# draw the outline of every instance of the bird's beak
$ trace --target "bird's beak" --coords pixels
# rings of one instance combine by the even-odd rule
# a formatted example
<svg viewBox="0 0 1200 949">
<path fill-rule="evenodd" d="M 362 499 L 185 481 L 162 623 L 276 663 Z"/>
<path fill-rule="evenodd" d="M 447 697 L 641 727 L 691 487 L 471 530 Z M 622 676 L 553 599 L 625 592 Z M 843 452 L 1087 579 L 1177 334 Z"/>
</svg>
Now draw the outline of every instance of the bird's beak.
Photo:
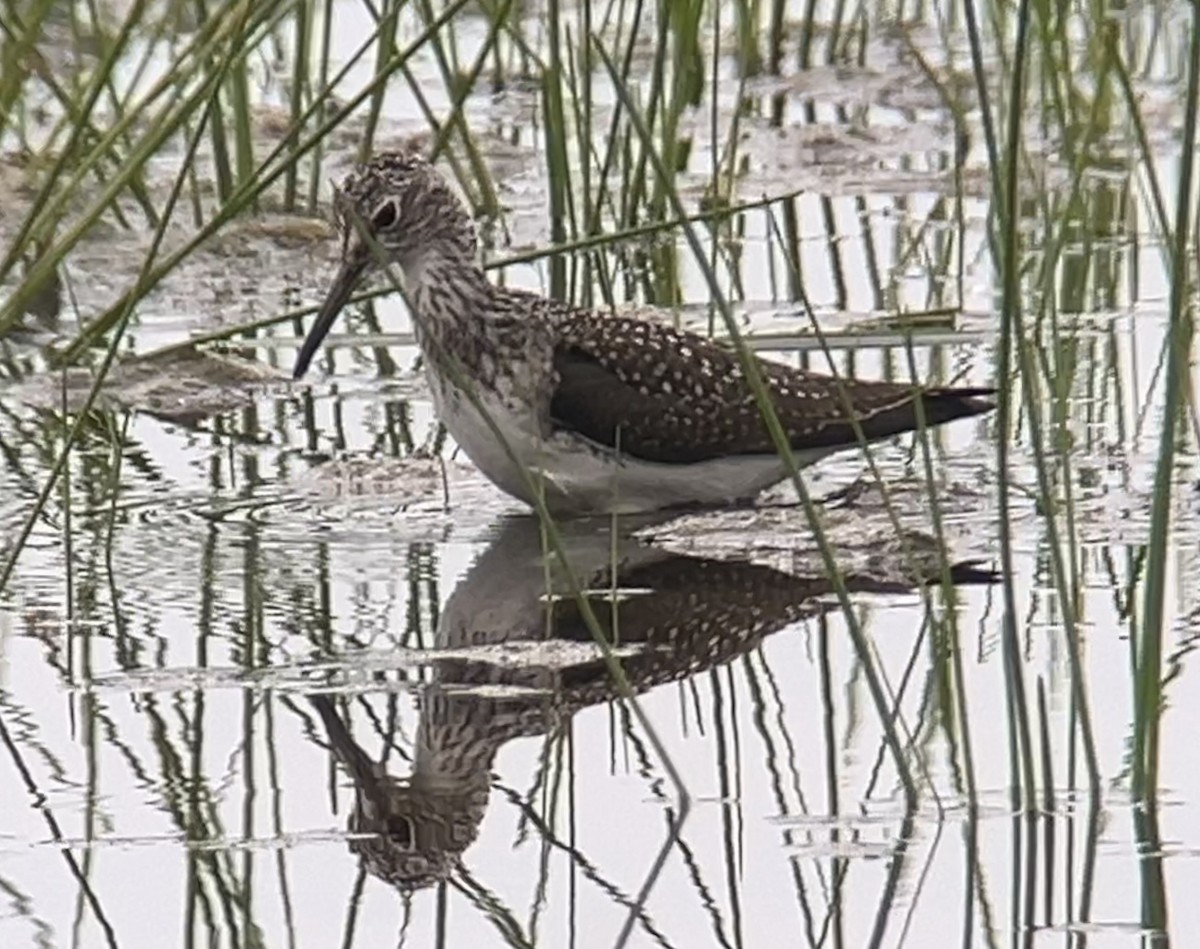
<svg viewBox="0 0 1200 949">
<path fill-rule="evenodd" d="M 345 306 L 362 277 L 370 260 L 369 255 L 355 254 L 343 260 L 323 303 L 298 353 L 293 372 L 293 379 L 299 379 L 304 375 L 316 353 L 340 312 Z"/>
</svg>

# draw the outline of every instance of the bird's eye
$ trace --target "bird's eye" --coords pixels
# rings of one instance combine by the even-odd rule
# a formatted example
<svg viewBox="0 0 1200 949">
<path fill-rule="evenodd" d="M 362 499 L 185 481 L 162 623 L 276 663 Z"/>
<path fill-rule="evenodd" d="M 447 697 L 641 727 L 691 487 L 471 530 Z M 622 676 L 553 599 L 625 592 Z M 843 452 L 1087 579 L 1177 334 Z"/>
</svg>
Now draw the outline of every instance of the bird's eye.
<svg viewBox="0 0 1200 949">
<path fill-rule="evenodd" d="M 411 819 L 406 816 L 398 815 L 392 815 L 387 818 L 387 832 L 394 842 L 404 849 L 412 849 L 415 838 L 415 827 Z"/>
<path fill-rule="evenodd" d="M 394 200 L 387 200 L 377 208 L 372 217 L 372 224 L 376 230 L 384 230 L 394 226 L 398 218 L 398 209 Z"/>
</svg>

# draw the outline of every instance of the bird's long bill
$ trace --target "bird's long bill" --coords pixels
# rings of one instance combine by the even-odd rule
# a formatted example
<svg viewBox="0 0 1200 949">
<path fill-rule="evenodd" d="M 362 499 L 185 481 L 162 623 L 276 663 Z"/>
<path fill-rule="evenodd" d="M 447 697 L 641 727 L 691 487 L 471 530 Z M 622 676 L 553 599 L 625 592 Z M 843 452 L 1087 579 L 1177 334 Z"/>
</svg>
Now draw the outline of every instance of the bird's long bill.
<svg viewBox="0 0 1200 949">
<path fill-rule="evenodd" d="M 365 271 L 368 260 L 352 258 L 342 263 L 311 328 L 308 333 L 298 353 L 293 372 L 293 378 L 298 379 L 304 375 L 322 342 L 329 332 L 338 315 L 345 306 Z"/>
</svg>

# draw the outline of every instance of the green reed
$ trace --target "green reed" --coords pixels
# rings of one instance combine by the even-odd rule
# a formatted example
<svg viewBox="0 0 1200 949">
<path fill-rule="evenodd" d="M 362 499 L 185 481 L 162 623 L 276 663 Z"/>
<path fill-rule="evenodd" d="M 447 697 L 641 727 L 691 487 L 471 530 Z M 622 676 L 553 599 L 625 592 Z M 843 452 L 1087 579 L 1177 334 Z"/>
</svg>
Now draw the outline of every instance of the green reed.
<svg viewBox="0 0 1200 949">
<path fill-rule="evenodd" d="M 60 100 L 71 101 L 71 131 L 46 173 L 46 182 L 58 184 L 89 134 L 98 136 L 99 132 L 92 124 L 91 115 L 102 93 L 107 87 L 107 78 L 115 68 L 125 48 L 140 26 L 146 0 L 133 5 L 87 88 L 75 99 L 69 99 L 66 90 L 60 90 Z M 57 207 L 47 213 L 49 228 L 38 231 L 33 226 L 50 201 L 53 191 L 49 184 L 39 191 L 13 243 L 0 264 L 0 280 L 8 276 L 26 248 L 53 240 L 52 229 L 58 225 Z M 0 336 L 20 315 L 20 309 L 7 323 L 4 317 L 8 307 L 0 311 Z M 34 297 L 43 284 L 36 281 L 29 292 L 25 302 Z M 2 75 L 10 78 L 20 71 L 14 66 L 11 71 L 7 67 Z M 105 148 L 98 157 L 108 158 L 115 153 Z M 147 214 L 152 226 L 158 222 L 155 215 Z M 59 208 L 66 200 L 60 196 Z M 111 136 L 111 146 L 118 136 Z"/>
<path fill-rule="evenodd" d="M 213 79 L 219 73 L 205 70 L 208 59 L 222 49 L 222 61 L 244 55 L 282 14 L 271 6 L 245 3 L 211 19 L 179 58 L 179 76 L 166 76 L 144 96 L 145 108 L 132 108 L 123 113 L 99 141 L 80 157 L 72 173 L 66 174 L 68 150 L 64 152 L 43 185 L 10 250 L 0 264 L 0 279 L 8 275 L 26 247 L 45 240 L 47 249 L 0 308 L 0 335 L 17 322 L 29 302 L 53 276 L 68 254 L 117 203 L 123 192 L 142 174 L 143 169 L 194 117 L 205 113 L 219 84 Z M 69 201 L 83 191 L 87 176 L 109 154 L 109 148 L 135 124 L 143 124 L 146 130 L 131 152 L 125 153 L 118 173 L 102 181 L 85 211 L 74 217 L 65 232 L 54 235 L 64 219 Z M 118 320 L 124 300 L 103 319 L 90 326 L 67 352 L 71 358 L 87 343 L 106 333 Z M 150 103 L 165 96 L 168 101 L 158 112 L 147 112 Z M 193 85 L 173 81 L 180 77 L 195 80 Z"/>
<path fill-rule="evenodd" d="M 429 153 L 431 161 L 445 154 L 455 165 L 454 151 L 448 148 L 453 131 L 459 130 L 465 146 L 470 146 L 471 140 L 465 136 L 467 126 L 463 111 L 483 72 L 489 56 L 498 50 L 502 32 L 509 28 L 509 19 L 516 0 L 502 0 L 490 13 L 489 31 L 470 68 L 457 80 L 453 93 L 449 117 L 440 123 L 433 123 L 437 136 Z M 477 177 L 473 184 L 482 191 L 477 208 L 486 215 L 499 214 L 499 201 L 493 180 L 477 149 L 471 153 L 471 170 Z M 459 170 L 459 182 L 469 194 L 474 193 L 468 176 Z"/>
<path fill-rule="evenodd" d="M 564 98 L 564 72 L 562 52 L 565 42 L 565 31 L 556 3 L 549 6 L 548 17 L 549 57 L 542 74 L 541 94 L 544 129 L 547 178 L 549 185 L 549 217 L 551 242 L 560 243 L 566 240 L 569 219 L 571 233 L 576 233 L 574 205 L 570 198 L 572 191 L 572 162 L 568 155 L 569 136 Z M 551 295 L 561 299 L 566 296 L 567 289 L 565 259 L 556 257 L 549 261 L 550 270 L 549 287 Z"/>
<path fill-rule="evenodd" d="M 835 558 L 821 527 L 819 516 L 805 485 L 757 363 L 742 339 L 738 325 L 730 310 L 718 278 L 710 267 L 695 227 L 685 223 L 684 232 L 697 264 L 701 269 L 714 303 L 720 312 L 776 451 L 784 461 L 805 510 L 806 516 L 819 546 L 825 568 L 835 590 L 850 633 L 866 674 L 868 686 L 880 718 L 881 726 L 904 790 L 907 811 L 911 814 L 917 803 L 917 789 L 906 762 L 899 736 L 889 715 L 886 695 L 875 668 L 867 641 L 861 631 Z M 684 218 L 686 213 L 677 190 L 667 185 L 672 179 L 672 173 L 654 146 L 649 128 L 632 99 L 629 89 L 621 82 L 615 63 L 600 41 L 595 39 L 596 53 L 603 62 L 630 121 L 641 140 L 645 155 L 666 189 L 666 197 L 677 217 Z"/>
<path fill-rule="evenodd" d="M 455 31 L 432 28 L 426 31 L 421 47 L 429 46 L 439 68 L 445 88 L 454 100 L 465 99 L 482 70 L 486 53 L 482 54 L 466 82 L 462 81 L 453 39 Z M 491 175 L 475 136 L 468 126 L 459 109 L 451 111 L 451 126 L 457 130 L 461 147 L 465 151 L 471 170 L 471 176 L 459 175 L 460 184 L 472 183 L 481 190 L 481 195 L 477 203 L 478 209 L 488 215 L 497 215 L 500 206 Z M 429 0 L 418 0 L 417 4 L 426 25 L 451 22 L 445 15 L 445 11 L 436 15 Z M 506 13 L 512 5 L 501 3 L 492 11 L 493 41 L 501 25 L 507 22 Z M 410 73 L 407 77 L 411 88 L 415 89 L 418 85 Z M 474 194 L 474 188 L 468 188 L 468 193 Z"/>
<path fill-rule="evenodd" d="M 1039 501 L 1070 666 L 1074 714 L 1080 733 L 1092 796 L 1099 796 L 1101 777 L 1092 729 L 1078 613 L 1081 607 L 1082 589 L 1077 553 L 1078 537 L 1074 507 L 1074 478 L 1065 404 L 1073 377 L 1075 343 L 1060 332 L 1058 314 L 1061 307 L 1079 312 L 1083 301 L 1068 299 L 1069 289 L 1080 285 L 1090 267 L 1079 273 L 1063 255 L 1064 244 L 1072 238 L 1082 211 L 1082 176 L 1093 163 L 1091 148 L 1109 129 L 1106 94 L 1109 66 L 1107 58 L 1097 63 L 1096 90 L 1083 121 L 1078 92 L 1072 88 L 1058 89 L 1067 69 L 1056 69 L 1042 58 L 1043 88 L 1053 87 L 1051 115 L 1065 117 L 1063 102 L 1074 102 L 1073 124 L 1059 130 L 1065 141 L 1071 141 L 1070 181 L 1065 201 L 1055 208 L 1043 195 L 1038 201 L 1048 232 L 1038 268 L 1030 281 L 1040 285 L 1040 307 L 1035 328 L 1039 336 L 1049 324 L 1049 347 L 1028 339 L 1022 305 L 1013 308 L 1014 342 L 1026 424 L 1033 449 Z M 1062 44 L 1047 37 L 1059 28 L 1056 22 L 1046 23 L 1044 16 L 1037 21 L 1043 35 L 1042 49 L 1051 52 L 1066 51 Z M 1051 422 L 1048 433 L 1043 420 L 1043 390 L 1037 386 L 1041 376 L 1050 394 Z M 1085 232 L 1085 247 L 1100 221 L 1089 218 Z M 1008 218 L 1007 227 L 1016 228 L 1016 218 Z"/>
<path fill-rule="evenodd" d="M 176 176 L 133 290 L 127 297 L 128 302 L 117 315 L 113 332 L 103 359 L 85 399 L 64 439 L 63 445 L 32 509 L 29 513 L 8 556 L 0 570 L 0 593 L 4 592 L 12 576 L 21 553 L 60 477 L 68 470 L 72 447 L 86 423 L 113 362 L 132 313 L 134 303 L 145 291 L 143 284 L 148 281 L 160 248 L 166 236 L 174 208 L 187 181 L 187 169 L 199 151 L 200 137 L 206 129 L 213 110 L 206 108 L 199 116 L 196 128 L 188 144 L 181 170 Z M 237 46 L 230 46 L 226 56 L 212 75 L 209 104 L 215 103 L 221 83 L 239 51 Z M 247 3 L 242 10 L 243 17 L 248 18 L 251 7 Z"/>
<path fill-rule="evenodd" d="M 293 130 L 297 116 L 302 112 L 305 98 L 311 96 L 314 88 L 309 69 L 318 61 L 313 47 L 314 37 L 315 0 L 303 0 L 296 5 L 292 32 L 292 56 L 291 61 L 292 81 L 288 90 L 288 110 Z M 282 205 L 283 210 L 290 213 L 296 213 L 299 194 L 299 159 L 294 157 L 284 179 Z M 320 151 L 314 151 L 309 175 L 319 181 L 320 174 Z M 298 137 L 294 133 L 286 137 L 288 144 L 294 148 Z M 316 200 L 306 209 L 309 214 L 315 213 Z M 329 35 L 329 21 L 325 20 L 325 34 Z"/>
<path fill-rule="evenodd" d="M 386 0 L 381 6 L 376 37 L 375 66 L 377 72 L 386 67 L 392 55 L 395 44 L 399 4 L 398 0 Z M 365 160 L 375 151 L 375 137 L 383 107 L 387 87 L 381 83 L 373 89 L 368 101 L 369 105 L 363 134 L 359 143 L 358 156 L 360 161 Z"/>
<path fill-rule="evenodd" d="M 320 16 L 322 27 L 316 66 L 317 72 L 315 82 L 311 80 L 309 65 L 297 69 L 297 76 L 310 78 L 304 89 L 309 100 L 319 97 L 320 91 L 330 87 L 329 78 L 332 50 L 332 29 L 334 0 L 323 0 Z M 318 142 L 313 148 L 309 166 L 307 203 L 305 209 L 308 214 L 317 214 L 319 192 L 323 183 L 322 166 L 324 155 L 322 143 Z M 304 100 L 294 91 L 292 98 L 290 135 L 293 155 L 290 168 L 297 169 L 301 156 L 296 153 L 299 130 L 302 126 L 302 117 L 304 113 Z M 297 36 L 297 55 L 300 55 L 301 37 Z M 287 202 L 287 192 L 285 183 L 285 209 L 292 206 Z M 304 39 L 310 34 L 305 31 Z"/>
<path fill-rule="evenodd" d="M 3 30 L 4 42 L 0 49 L 0 133 L 6 132 L 10 123 L 21 116 L 22 94 L 32 73 L 30 65 L 36 42 L 42 34 L 43 24 L 55 4 L 53 0 L 36 0 L 19 11 L 13 6 L 8 7 L 0 24 Z"/>
<path fill-rule="evenodd" d="M 968 0 L 964 9 L 975 80 L 989 156 L 993 190 L 997 198 L 998 236 L 995 241 L 1002 286 L 998 374 L 997 445 L 997 484 L 1004 607 L 1002 634 L 1014 803 L 1020 799 L 1026 809 L 1032 808 L 1032 793 L 1035 785 L 1030 726 L 1016 625 L 1017 621 L 1010 505 L 1009 437 L 1012 430 L 1014 379 L 1013 350 L 1017 309 L 1020 305 L 1020 266 L 1017 256 L 1017 221 L 1020 128 L 1025 85 L 1023 50 L 1027 41 L 1031 10 L 1029 0 L 1021 0 L 1015 46 L 1017 57 L 1012 76 L 1007 126 L 1003 154 L 993 124 L 982 43 L 973 0 Z"/>
<path fill-rule="evenodd" d="M 1140 633 L 1135 678 L 1134 743 L 1132 787 L 1137 799 L 1155 801 L 1158 791 L 1159 749 L 1163 689 L 1162 676 L 1162 640 L 1165 630 L 1164 602 L 1178 422 L 1185 395 L 1185 379 L 1192 349 L 1194 312 L 1189 275 L 1191 271 L 1190 242 L 1192 235 L 1193 180 L 1198 107 L 1200 103 L 1200 9 L 1193 4 L 1180 168 L 1171 251 L 1167 364 L 1163 419 L 1156 463 L 1143 603 L 1143 619 Z"/>
<path fill-rule="evenodd" d="M 242 185 L 184 245 L 164 258 L 133 291 L 128 292 L 82 331 L 60 355 L 60 361 L 72 362 L 89 346 L 108 332 L 119 319 L 126 306 L 139 300 L 230 221 L 238 215 L 286 173 L 297 155 L 304 156 L 334 128 L 340 124 L 395 72 L 401 70 L 408 59 L 469 0 L 455 0 L 412 43 L 393 55 L 386 68 L 378 71 L 371 81 L 336 112 L 318 123 L 317 127 L 292 150 L 283 141 L 264 158 L 253 178 Z M 368 37 L 331 81 L 331 87 L 336 85 L 373 44 L 373 37 Z M 322 101 L 330 90 L 323 90 L 302 116 L 305 123 L 320 110 Z M 0 310 L 0 329 L 6 312 L 16 306 L 11 297 L 5 310 Z M 23 288 L 19 288 L 14 298 L 19 297 Z"/>
</svg>

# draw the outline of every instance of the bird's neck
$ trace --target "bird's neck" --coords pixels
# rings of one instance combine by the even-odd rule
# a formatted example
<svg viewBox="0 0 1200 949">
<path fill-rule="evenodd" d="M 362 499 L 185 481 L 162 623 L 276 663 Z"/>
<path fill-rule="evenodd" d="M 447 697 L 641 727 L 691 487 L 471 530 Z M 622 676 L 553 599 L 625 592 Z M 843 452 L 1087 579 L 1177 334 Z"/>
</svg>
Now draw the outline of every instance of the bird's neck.
<svg viewBox="0 0 1200 949">
<path fill-rule="evenodd" d="M 453 243 L 435 241 L 401 262 L 407 290 L 420 318 L 427 322 L 475 321 L 487 318 L 492 309 L 490 305 L 494 289 L 478 261 Z"/>
<path fill-rule="evenodd" d="M 421 695 L 422 714 L 414 745 L 414 764 L 410 782 L 412 786 L 443 793 L 482 794 L 485 801 L 493 762 L 500 747 L 507 741 L 531 733 L 524 719 L 507 711 L 505 705 L 470 693 L 444 692 L 438 685 L 432 685 Z"/>
<path fill-rule="evenodd" d="M 461 372 L 481 384 L 491 387 L 506 361 L 499 354 L 521 348 L 525 332 L 521 322 L 505 307 L 496 305 L 500 292 L 491 284 L 479 263 L 472 257 L 453 247 L 439 246 L 436 242 L 421 252 L 419 256 L 403 262 L 406 286 L 412 311 L 415 334 L 432 370 L 440 374 Z"/>
</svg>

